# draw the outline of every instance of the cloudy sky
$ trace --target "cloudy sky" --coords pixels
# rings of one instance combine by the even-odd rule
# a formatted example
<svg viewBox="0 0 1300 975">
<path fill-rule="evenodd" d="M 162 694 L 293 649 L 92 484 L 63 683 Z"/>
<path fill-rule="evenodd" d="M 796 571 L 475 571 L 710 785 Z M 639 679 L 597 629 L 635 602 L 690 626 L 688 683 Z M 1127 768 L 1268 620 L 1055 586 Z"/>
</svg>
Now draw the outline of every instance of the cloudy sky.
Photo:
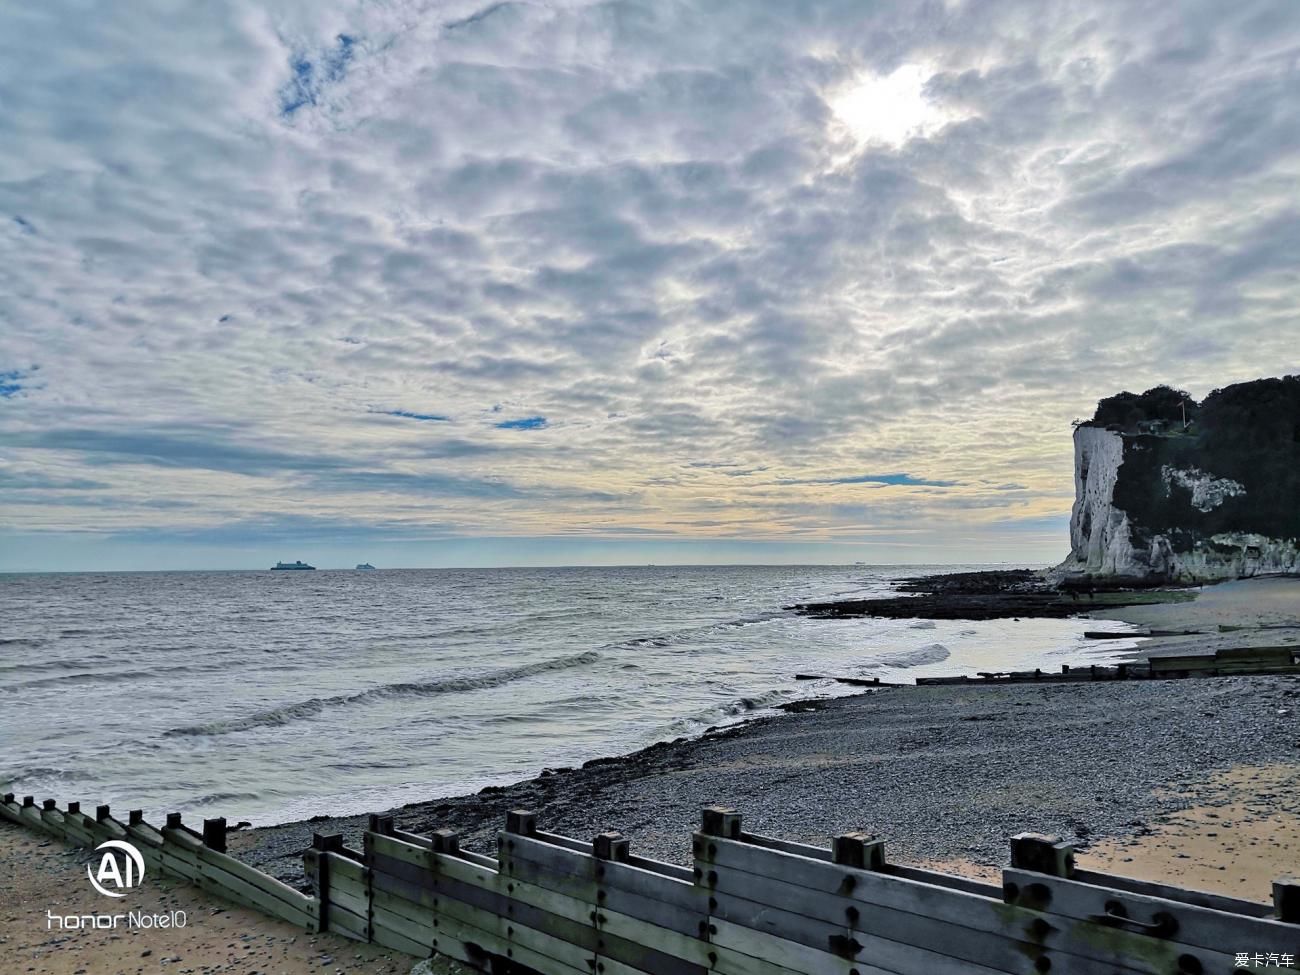
<svg viewBox="0 0 1300 975">
<path fill-rule="evenodd" d="M 1199 396 L 1225 383 L 1300 370 L 1300 5 L 1293 0 L 1179 3 L 522 1 L 518 2 L 54 3 L 5 4 L 0 28 L 0 569 L 264 566 L 277 558 L 404 565 L 709 561 L 1055 561 L 1065 555 L 1072 494 L 1070 424 L 1105 394 L 1170 382 Z"/>
</svg>

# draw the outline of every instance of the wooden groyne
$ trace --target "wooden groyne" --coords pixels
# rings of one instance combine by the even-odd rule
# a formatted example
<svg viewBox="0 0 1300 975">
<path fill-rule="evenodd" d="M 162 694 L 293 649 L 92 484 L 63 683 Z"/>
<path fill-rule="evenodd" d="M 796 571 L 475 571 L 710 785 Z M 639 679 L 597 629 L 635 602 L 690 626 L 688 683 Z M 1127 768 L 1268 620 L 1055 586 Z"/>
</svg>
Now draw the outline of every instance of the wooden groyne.
<svg viewBox="0 0 1300 975">
<path fill-rule="evenodd" d="M 112 839 L 130 843 L 141 855 L 148 871 L 178 878 L 225 899 L 310 930 L 319 930 L 320 900 L 295 889 L 226 853 L 226 821 L 220 818 L 205 820 L 202 833 L 185 826 L 179 813 L 169 814 L 161 829 L 145 822 L 139 810 L 130 812 L 125 823 L 113 817 L 109 805 L 99 805 L 93 816 L 82 813 L 79 802 L 71 802 L 61 811 L 53 799 L 47 799 L 38 807 L 31 795 L 16 801 L 14 794 L 5 794 L 0 805 L 0 817 L 73 845 L 92 848 Z"/>
<path fill-rule="evenodd" d="M 4 796 L 0 816 L 84 847 L 112 837 L 137 843 L 150 864 L 226 898 L 314 930 L 327 930 L 417 957 L 444 955 L 497 975 L 534 972 L 549 975 L 1032 975 L 1047 972 L 1087 975 L 1181 975 L 1269 970 L 1300 952 L 1300 881 L 1278 880 L 1271 905 L 1079 870 L 1071 846 L 1055 838 L 1023 833 L 1011 840 L 1011 863 L 998 886 L 886 861 L 883 841 L 862 832 L 838 835 L 828 849 L 746 832 L 736 810 L 710 806 L 692 837 L 693 866 L 679 866 L 636 856 L 623 834 L 606 831 L 589 843 L 542 831 L 531 811 L 510 812 L 494 857 L 461 849 L 455 831 L 412 834 L 396 827 L 391 816 L 372 816 L 360 850 L 347 847 L 339 835 L 316 835 L 304 859 L 315 897 L 303 894 L 224 854 L 224 822 L 207 820 L 203 834 L 186 829 L 175 814 L 158 830 L 133 814 L 125 825 L 104 815 Z"/>
<path fill-rule="evenodd" d="M 1021 671 L 983 672 L 976 676 L 917 677 L 916 685 L 970 685 L 977 686 L 1014 683 L 1057 683 L 1231 676 L 1300 674 L 1300 645 L 1269 647 L 1249 647 L 1220 650 L 1212 654 L 1167 655 L 1153 656 L 1142 662 L 1122 663 L 1111 666 L 1099 665 L 1079 666 L 1063 665 L 1059 672 L 1041 670 Z"/>
</svg>

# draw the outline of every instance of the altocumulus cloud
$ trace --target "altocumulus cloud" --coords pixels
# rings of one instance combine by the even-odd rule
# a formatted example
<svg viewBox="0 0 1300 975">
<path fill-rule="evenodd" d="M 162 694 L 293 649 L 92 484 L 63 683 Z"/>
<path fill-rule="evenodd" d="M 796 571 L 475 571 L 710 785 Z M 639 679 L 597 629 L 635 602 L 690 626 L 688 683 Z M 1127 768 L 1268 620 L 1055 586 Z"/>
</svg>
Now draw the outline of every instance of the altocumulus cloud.
<svg viewBox="0 0 1300 975">
<path fill-rule="evenodd" d="M 0 293 L 0 459 L 15 475 L 0 483 L 0 529 L 223 536 L 222 525 L 369 526 L 384 533 L 638 534 L 859 540 L 898 523 L 1025 533 L 1058 524 L 1070 505 L 1068 424 L 1104 394 L 1170 380 L 1200 396 L 1216 385 L 1297 368 L 1300 100 L 1294 97 L 1300 6 L 1288 0 L 1229 3 L 910 3 L 594 2 L 321 3 L 111 4 L 92 17 L 59 5 L 7 4 L 0 17 Z M 436 412 L 374 406 L 428 403 Z"/>
</svg>

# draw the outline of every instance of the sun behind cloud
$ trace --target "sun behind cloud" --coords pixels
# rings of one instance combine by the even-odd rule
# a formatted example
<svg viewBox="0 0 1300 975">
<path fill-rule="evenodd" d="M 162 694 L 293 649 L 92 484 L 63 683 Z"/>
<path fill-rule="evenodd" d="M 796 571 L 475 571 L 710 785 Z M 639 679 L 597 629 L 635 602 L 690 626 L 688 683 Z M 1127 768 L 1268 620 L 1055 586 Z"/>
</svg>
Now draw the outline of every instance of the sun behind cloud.
<svg viewBox="0 0 1300 975">
<path fill-rule="evenodd" d="M 831 95 L 829 102 L 836 123 L 860 144 L 881 143 L 897 148 L 913 137 L 930 135 L 961 117 L 926 94 L 925 85 L 934 72 L 923 63 L 907 63 L 886 74 L 866 71 Z"/>
</svg>

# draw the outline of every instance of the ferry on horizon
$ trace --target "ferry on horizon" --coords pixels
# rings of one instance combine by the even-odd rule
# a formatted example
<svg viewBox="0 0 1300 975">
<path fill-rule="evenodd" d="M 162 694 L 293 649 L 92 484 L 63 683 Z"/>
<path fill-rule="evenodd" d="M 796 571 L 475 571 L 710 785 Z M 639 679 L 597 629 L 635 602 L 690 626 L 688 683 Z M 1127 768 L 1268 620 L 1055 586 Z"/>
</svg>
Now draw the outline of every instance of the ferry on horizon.
<svg viewBox="0 0 1300 975">
<path fill-rule="evenodd" d="M 315 570 L 316 567 L 301 561 L 296 561 L 291 563 L 282 562 L 278 562 L 272 567 L 272 571 L 279 570 Z"/>
<path fill-rule="evenodd" d="M 376 570 L 375 565 L 366 562 L 355 565 L 355 570 L 372 571 Z"/>
</svg>

